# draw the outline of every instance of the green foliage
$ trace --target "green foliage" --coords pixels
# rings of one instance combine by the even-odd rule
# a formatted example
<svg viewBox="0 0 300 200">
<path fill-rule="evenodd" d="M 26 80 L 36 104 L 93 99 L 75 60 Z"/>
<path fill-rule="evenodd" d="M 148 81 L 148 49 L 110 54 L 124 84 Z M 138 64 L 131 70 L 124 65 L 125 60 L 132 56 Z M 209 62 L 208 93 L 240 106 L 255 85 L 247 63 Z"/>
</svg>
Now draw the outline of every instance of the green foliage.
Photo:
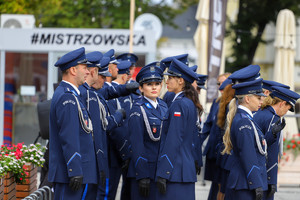
<svg viewBox="0 0 300 200">
<path fill-rule="evenodd" d="M 266 26 L 270 21 L 276 23 L 276 19 L 278 14 L 280 10 L 285 9 L 289 9 L 293 11 L 296 16 L 300 16 L 300 5 L 299 1 L 289 0 L 240 0 L 239 10 L 238 17 L 237 21 L 231 24 L 229 30 L 227 30 L 227 34 L 231 39 L 233 43 L 232 49 L 233 51 L 231 56 L 230 54 L 230 59 L 226 58 L 226 71 L 232 72 L 248 65 L 252 63 L 257 48 L 259 43 L 263 42 L 266 43 L 274 41 L 264 41 L 261 36 Z M 240 40 L 240 43 L 236 42 Z"/>
<path fill-rule="evenodd" d="M 130 0 L 49 0 L 45 1 L 39 0 L 0 0 L 0 13 L 21 14 L 34 14 L 36 18 L 36 26 L 41 24 L 45 27 L 55 27 L 78 28 L 115 28 L 124 29 L 129 28 L 130 6 Z M 136 17 L 144 13 L 152 13 L 156 15 L 161 19 L 162 23 L 176 27 L 176 25 L 172 22 L 175 17 L 186 10 L 190 5 L 194 5 L 199 1 L 195 0 L 174 0 L 175 7 L 166 3 L 165 0 L 161 0 L 160 2 L 155 4 L 150 0 L 136 0 L 135 17 Z"/>
</svg>

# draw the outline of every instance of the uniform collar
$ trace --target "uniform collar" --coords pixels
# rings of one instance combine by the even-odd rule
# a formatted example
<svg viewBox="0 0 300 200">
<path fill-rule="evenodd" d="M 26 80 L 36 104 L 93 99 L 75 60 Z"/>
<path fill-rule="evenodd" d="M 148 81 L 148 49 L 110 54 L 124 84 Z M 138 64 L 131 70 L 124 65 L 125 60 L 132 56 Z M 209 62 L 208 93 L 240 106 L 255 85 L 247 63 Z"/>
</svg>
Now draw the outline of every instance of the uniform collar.
<svg viewBox="0 0 300 200">
<path fill-rule="evenodd" d="M 177 93 L 173 99 L 172 102 L 175 101 L 175 100 L 179 95 L 183 93 L 183 91 L 182 91 L 178 93 Z"/>
<path fill-rule="evenodd" d="M 246 111 L 248 115 L 249 114 L 253 119 L 253 114 L 252 113 L 249 109 L 244 106 L 240 105 L 238 105 L 238 109 L 239 108 L 245 111 L 245 113 Z"/>
<path fill-rule="evenodd" d="M 150 102 L 152 106 L 156 109 L 158 105 L 158 101 L 156 101 L 156 102 L 150 99 L 145 96 L 144 97 L 145 99 Z"/>
<path fill-rule="evenodd" d="M 114 81 L 111 82 L 117 84 L 115 85 L 120 85 L 118 82 Z"/>
<path fill-rule="evenodd" d="M 78 95 L 80 95 L 80 91 L 79 90 L 76 86 L 69 82 L 64 80 L 61 80 L 64 82 L 72 86 L 75 91 L 76 91 Z"/>
</svg>

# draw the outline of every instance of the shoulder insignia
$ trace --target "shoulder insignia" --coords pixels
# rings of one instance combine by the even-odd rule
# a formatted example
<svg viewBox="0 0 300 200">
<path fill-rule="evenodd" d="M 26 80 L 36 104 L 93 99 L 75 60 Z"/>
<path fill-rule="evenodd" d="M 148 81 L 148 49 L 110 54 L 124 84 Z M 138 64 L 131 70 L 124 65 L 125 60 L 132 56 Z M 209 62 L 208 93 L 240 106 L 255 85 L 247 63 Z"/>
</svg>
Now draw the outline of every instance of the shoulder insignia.
<svg viewBox="0 0 300 200">
<path fill-rule="evenodd" d="M 140 117 L 141 114 L 137 112 L 134 112 L 130 114 L 130 117 L 135 116 L 135 115 L 139 117 Z"/>
<path fill-rule="evenodd" d="M 181 117 L 181 112 L 174 112 L 174 116 L 177 117 Z"/>
<path fill-rule="evenodd" d="M 145 103 L 145 104 L 147 108 L 151 108 L 153 107 L 149 104 L 151 103 Z"/>
<path fill-rule="evenodd" d="M 249 125 L 243 125 L 239 127 L 239 131 L 241 131 L 241 130 L 246 128 L 250 130 L 253 128 Z"/>
<path fill-rule="evenodd" d="M 70 103 L 74 105 L 76 104 L 75 101 L 74 101 L 70 99 L 68 100 L 66 100 L 62 103 L 64 107 L 65 105 Z"/>
</svg>

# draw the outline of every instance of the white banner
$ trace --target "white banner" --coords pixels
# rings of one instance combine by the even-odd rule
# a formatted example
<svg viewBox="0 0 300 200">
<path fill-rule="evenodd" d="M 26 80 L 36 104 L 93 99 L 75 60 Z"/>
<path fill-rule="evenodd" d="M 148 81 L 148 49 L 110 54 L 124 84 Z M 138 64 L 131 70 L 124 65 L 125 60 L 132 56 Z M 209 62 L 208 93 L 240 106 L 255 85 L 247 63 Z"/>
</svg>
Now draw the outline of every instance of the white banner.
<svg viewBox="0 0 300 200">
<path fill-rule="evenodd" d="M 81 47 L 85 47 L 87 51 L 100 51 L 104 52 L 114 48 L 118 52 L 129 52 L 129 30 L 125 29 L 77 29 L 55 28 L 18 29 L 1 29 L 0 31 L 0 50 L 11 51 L 24 51 L 39 52 L 43 51 L 47 52 L 52 51 L 70 51 Z M 156 48 L 155 34 L 151 31 L 145 31 L 141 32 L 135 31 L 133 38 L 133 51 L 137 53 L 144 53 L 155 52 Z"/>
</svg>

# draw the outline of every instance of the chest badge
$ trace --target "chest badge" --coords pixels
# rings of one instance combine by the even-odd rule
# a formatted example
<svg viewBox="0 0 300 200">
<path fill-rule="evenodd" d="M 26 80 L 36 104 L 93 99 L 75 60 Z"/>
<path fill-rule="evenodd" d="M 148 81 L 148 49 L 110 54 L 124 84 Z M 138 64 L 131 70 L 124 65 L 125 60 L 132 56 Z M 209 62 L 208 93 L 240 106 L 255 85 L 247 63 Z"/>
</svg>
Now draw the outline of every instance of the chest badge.
<svg viewBox="0 0 300 200">
<path fill-rule="evenodd" d="M 154 128 L 153 126 L 152 131 L 154 134 L 157 132 L 157 128 L 155 127 Z"/>
</svg>

